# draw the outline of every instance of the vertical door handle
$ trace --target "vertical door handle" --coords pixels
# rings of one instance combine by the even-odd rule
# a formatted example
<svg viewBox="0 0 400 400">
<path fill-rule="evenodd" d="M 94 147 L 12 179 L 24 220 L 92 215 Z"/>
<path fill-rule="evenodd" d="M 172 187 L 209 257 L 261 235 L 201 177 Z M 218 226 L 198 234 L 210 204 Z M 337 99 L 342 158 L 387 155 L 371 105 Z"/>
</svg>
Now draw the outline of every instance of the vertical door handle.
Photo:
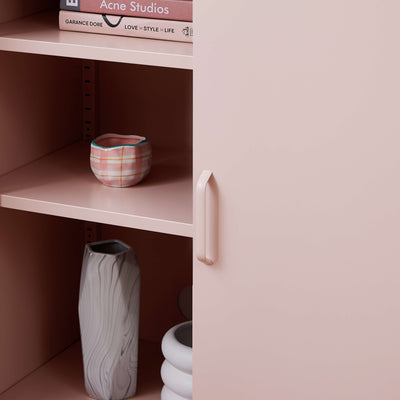
<svg viewBox="0 0 400 400">
<path fill-rule="evenodd" d="M 212 209 L 210 204 L 208 204 L 207 188 L 209 185 L 210 179 L 212 176 L 212 172 L 208 170 L 204 170 L 201 174 L 198 180 L 196 190 L 196 224 L 195 228 L 196 234 L 196 255 L 198 260 L 208 265 L 212 265 L 215 261 L 215 247 L 216 245 L 214 236 L 215 226 L 215 215 L 212 215 Z"/>
</svg>

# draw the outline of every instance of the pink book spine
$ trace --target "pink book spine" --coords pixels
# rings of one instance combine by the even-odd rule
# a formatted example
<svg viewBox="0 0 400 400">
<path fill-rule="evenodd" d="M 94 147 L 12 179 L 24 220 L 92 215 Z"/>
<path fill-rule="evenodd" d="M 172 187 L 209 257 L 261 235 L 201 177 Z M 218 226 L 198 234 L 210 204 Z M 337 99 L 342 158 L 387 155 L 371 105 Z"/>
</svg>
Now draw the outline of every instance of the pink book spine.
<svg viewBox="0 0 400 400">
<path fill-rule="evenodd" d="M 97 13 L 111 15 L 119 15 L 149 18 L 156 19 L 163 19 L 183 21 L 193 21 L 193 4 L 192 0 L 140 0 L 136 1 L 124 0 L 105 1 L 99 0 L 60 0 L 60 9 L 70 11 L 76 11 L 92 13 Z"/>
<path fill-rule="evenodd" d="M 192 42 L 193 33 L 192 22 L 177 21 L 141 18 L 123 16 L 107 15 L 69 11 L 60 11 L 59 16 L 59 26 L 61 30 L 106 34 L 146 38 L 176 41 L 187 42 Z"/>
</svg>

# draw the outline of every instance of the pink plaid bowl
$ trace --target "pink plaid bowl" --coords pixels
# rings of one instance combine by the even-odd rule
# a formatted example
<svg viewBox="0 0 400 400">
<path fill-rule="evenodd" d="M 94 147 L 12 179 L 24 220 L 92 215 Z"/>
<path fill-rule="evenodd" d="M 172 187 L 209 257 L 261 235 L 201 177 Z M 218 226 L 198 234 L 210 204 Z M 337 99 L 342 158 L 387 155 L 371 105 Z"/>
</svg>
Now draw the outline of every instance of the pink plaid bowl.
<svg viewBox="0 0 400 400">
<path fill-rule="evenodd" d="M 150 142 L 146 137 L 134 135 L 124 135 L 109 133 L 98 137 L 91 142 L 90 166 L 94 174 L 99 181 L 108 186 L 115 187 L 126 187 L 134 185 L 138 183 L 148 175 L 151 166 L 152 152 Z"/>
</svg>

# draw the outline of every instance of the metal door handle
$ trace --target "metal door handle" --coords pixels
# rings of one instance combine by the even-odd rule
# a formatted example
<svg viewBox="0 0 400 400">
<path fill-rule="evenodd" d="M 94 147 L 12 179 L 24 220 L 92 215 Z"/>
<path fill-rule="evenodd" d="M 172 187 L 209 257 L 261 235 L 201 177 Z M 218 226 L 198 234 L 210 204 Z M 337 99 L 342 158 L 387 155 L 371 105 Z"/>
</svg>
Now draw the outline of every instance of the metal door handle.
<svg viewBox="0 0 400 400">
<path fill-rule="evenodd" d="M 208 265 L 212 265 L 215 261 L 215 239 L 214 241 L 211 235 L 214 228 L 210 220 L 208 214 L 210 210 L 210 206 L 207 202 L 207 187 L 212 176 L 212 172 L 208 170 L 204 170 L 201 174 L 198 180 L 196 190 L 196 227 L 195 225 L 196 233 L 196 256 L 198 260 Z"/>
</svg>

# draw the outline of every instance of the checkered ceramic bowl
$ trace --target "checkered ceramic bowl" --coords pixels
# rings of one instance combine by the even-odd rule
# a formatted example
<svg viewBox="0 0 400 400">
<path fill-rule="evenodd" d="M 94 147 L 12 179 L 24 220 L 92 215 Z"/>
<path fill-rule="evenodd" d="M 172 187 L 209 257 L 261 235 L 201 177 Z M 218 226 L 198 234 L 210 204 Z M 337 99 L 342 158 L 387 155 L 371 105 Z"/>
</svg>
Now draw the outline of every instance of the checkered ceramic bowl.
<svg viewBox="0 0 400 400">
<path fill-rule="evenodd" d="M 94 174 L 99 181 L 108 186 L 115 187 L 126 187 L 134 185 L 138 183 L 146 177 L 150 171 L 152 155 L 151 146 L 149 141 L 146 137 L 134 135 L 123 135 L 111 133 L 107 133 L 98 137 L 92 141 L 91 146 L 90 162 L 91 168 Z"/>
</svg>

